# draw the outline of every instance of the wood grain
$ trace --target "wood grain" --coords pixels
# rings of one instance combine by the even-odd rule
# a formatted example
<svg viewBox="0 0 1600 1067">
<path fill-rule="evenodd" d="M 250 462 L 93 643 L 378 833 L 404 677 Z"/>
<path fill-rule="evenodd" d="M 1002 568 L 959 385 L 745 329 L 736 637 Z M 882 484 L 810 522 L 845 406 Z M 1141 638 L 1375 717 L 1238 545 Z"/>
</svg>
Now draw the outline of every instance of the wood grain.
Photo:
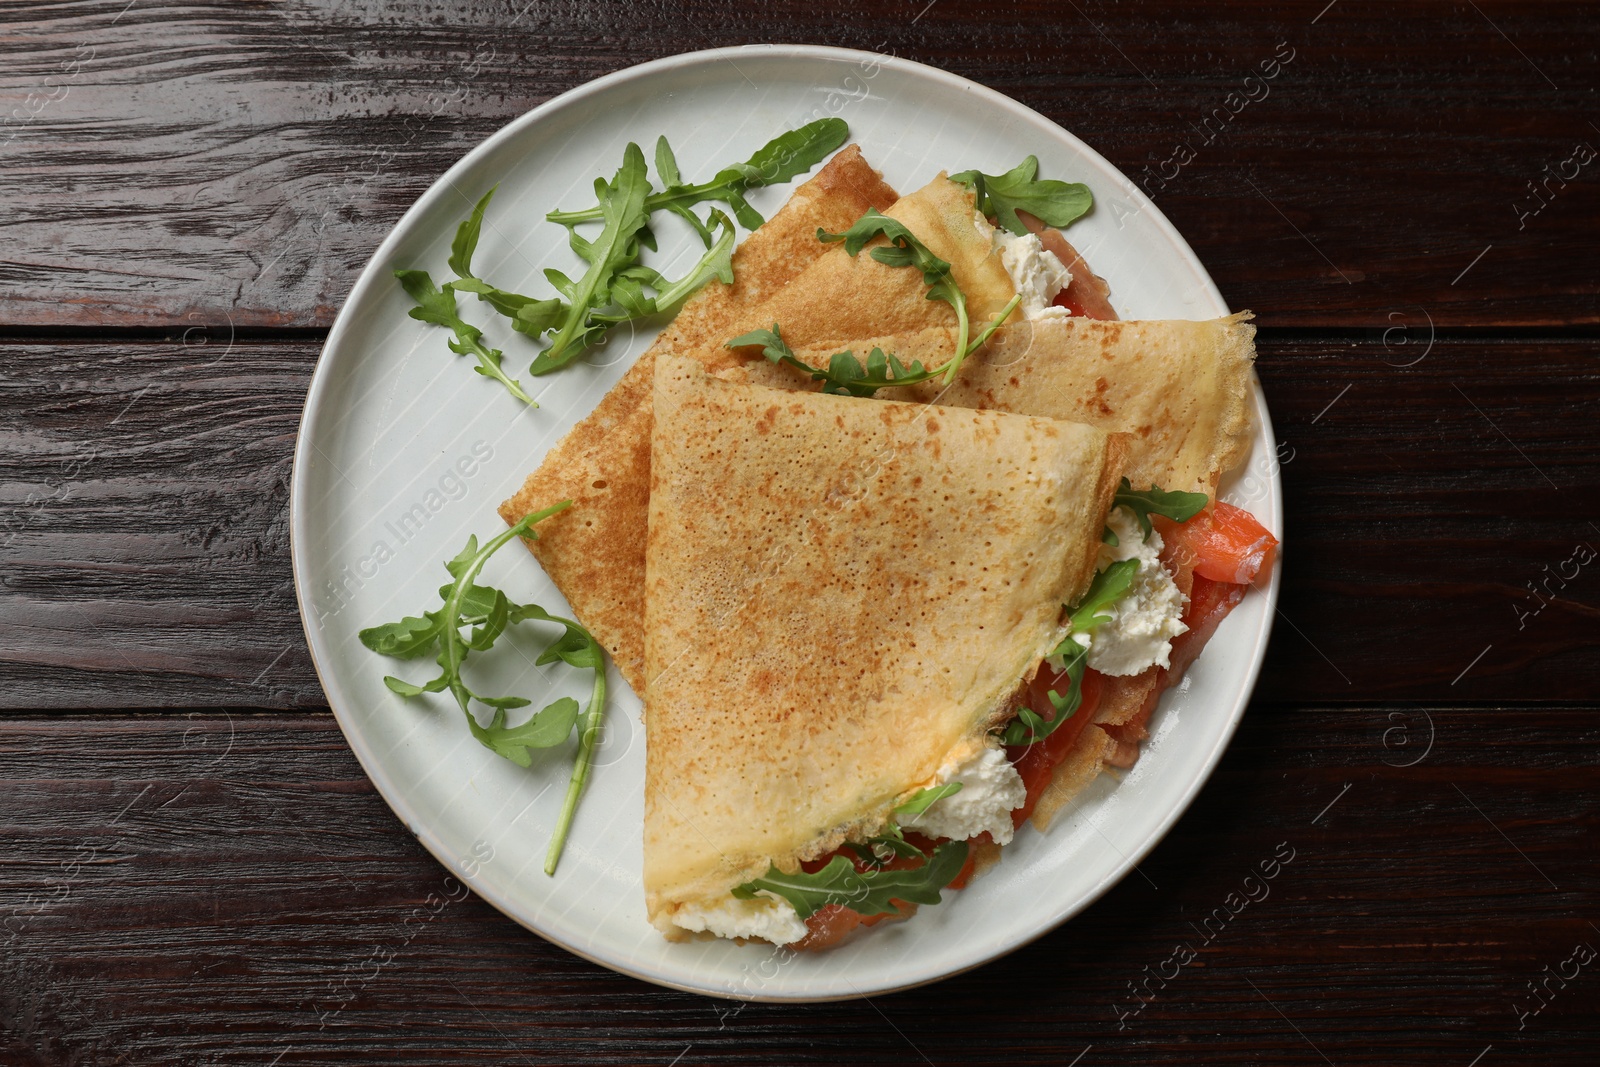
<svg viewBox="0 0 1600 1067">
<path fill-rule="evenodd" d="M 185 343 L 9 345 L 0 402 L 6 447 L 0 455 L 0 617 L 7 632 L 0 676 L 14 690 L 4 700 L 7 707 L 85 706 L 120 701 L 174 707 L 226 704 L 292 705 L 323 702 L 299 625 L 288 559 L 288 490 L 292 449 L 316 345 L 247 345 L 192 332 Z"/>
<path fill-rule="evenodd" d="M 1587 699 L 1600 687 L 1600 570 L 1572 558 L 1580 544 L 1600 552 L 1600 530 L 1579 504 L 1600 490 L 1592 411 L 1600 376 L 1589 340 L 1472 340 L 1431 335 L 1424 328 L 1357 341 L 1263 333 L 1258 365 L 1274 416 L 1286 496 L 1285 585 L 1260 695 L 1274 701 L 1405 699 Z M 10 634 L 0 657 L 0 705 L 12 707 L 229 706 L 316 706 L 323 703 L 298 621 L 288 559 L 287 484 L 294 431 L 317 345 L 246 341 L 203 343 L 198 332 L 185 344 L 28 343 L 11 345 L 0 400 L 8 446 L 0 456 L 0 618 Z M 1244 471 L 1238 494 L 1248 502 L 1273 471 Z"/>
<path fill-rule="evenodd" d="M 1595 834 L 1600 818 L 1600 584 L 1596 399 L 1600 397 L 1600 159 L 1573 166 L 1579 145 L 1600 150 L 1600 7 L 1593 3 L 1137 2 L 1016 0 L 1008 4 L 562 0 L 73 1 L 0 5 L 0 708 L 0 783 L 0 1064 L 61 1064 L 952 1063 L 1591 1064 L 1600 1034 L 1600 976 L 1553 977 L 1579 944 L 1600 947 Z M 1258 311 L 1261 373 L 1279 438 L 1288 535 L 1280 613 L 1254 702 L 1214 778 L 1164 842 L 1082 916 L 1002 961 L 920 991 L 838 1005 L 736 1005 L 650 987 L 586 963 L 526 932 L 471 895 L 408 834 L 367 781 L 326 710 L 295 610 L 286 522 L 290 458 L 305 390 L 326 330 L 361 266 L 406 208 L 455 160 L 518 114 L 597 76 L 684 50 L 778 40 L 872 48 L 953 71 L 1005 92 L 1073 131 L 1144 187 L 1195 249 L 1231 304 Z M 1264 863 L 1290 853 L 1260 899 L 1217 921 Z M 1165 980 L 1180 944 L 1196 957 Z"/>
<path fill-rule="evenodd" d="M 1421 731 L 1415 707 L 1335 708 L 1256 704 L 1198 802 L 1152 855 L 1080 918 L 1002 961 L 920 991 L 831 1006 L 736 1005 L 647 987 L 577 959 L 520 929 L 466 891 L 402 829 L 362 774 L 329 716 L 232 713 L 11 718 L 0 724 L 0 832 L 9 843 L 0 879 L 0 1057 L 9 1063 L 321 1064 L 344 1063 L 923 1063 L 1068 1062 L 1092 1045 L 1083 1063 L 1174 1064 L 1199 1062 L 1467 1064 L 1491 1043 L 1495 1062 L 1591 1063 L 1600 992 L 1591 964 L 1520 1030 L 1514 1009 L 1536 1006 L 1526 984 L 1560 965 L 1579 941 L 1597 947 L 1594 835 L 1600 815 L 1599 725 L 1581 708 L 1545 708 L 1535 720 L 1503 705 L 1437 707 L 1427 756 L 1392 743 L 1396 714 Z M 1181 943 L 1198 958 L 1136 1000 L 1132 993 Z M 1216 908 L 1237 912 L 1202 926 Z"/>
<path fill-rule="evenodd" d="M 1010 94 L 1072 130 L 1147 189 L 1195 248 L 1233 306 L 1255 308 L 1269 325 L 1392 326 L 1391 314 L 1447 325 L 1600 322 L 1600 273 L 1590 240 L 1600 222 L 1600 161 L 1565 166 L 1579 144 L 1600 147 L 1591 104 L 1600 79 L 1594 4 L 1235 3 L 1201 9 L 1178 3 L 1017 3 L 977 13 L 958 5 L 816 3 L 529 3 L 498 0 L 288 3 L 90 2 L 7 5 L 0 13 L 8 54 L 0 97 L 0 326 L 327 326 L 363 263 L 406 207 L 458 157 L 515 116 L 596 76 L 653 58 L 700 48 L 776 40 L 870 48 L 948 69 Z"/>
</svg>

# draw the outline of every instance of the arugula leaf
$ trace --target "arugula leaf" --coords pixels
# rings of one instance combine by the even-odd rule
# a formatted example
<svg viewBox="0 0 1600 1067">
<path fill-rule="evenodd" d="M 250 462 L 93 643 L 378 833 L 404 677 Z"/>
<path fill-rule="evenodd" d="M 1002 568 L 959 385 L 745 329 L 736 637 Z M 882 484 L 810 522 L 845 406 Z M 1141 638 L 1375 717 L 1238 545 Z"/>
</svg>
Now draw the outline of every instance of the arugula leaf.
<svg viewBox="0 0 1600 1067">
<path fill-rule="evenodd" d="M 645 211 L 669 210 L 694 222 L 690 207 L 708 200 L 726 202 L 741 224 L 752 231 L 765 221 L 747 202 L 743 193 L 752 188 L 787 182 L 808 171 L 846 140 L 849 126 L 840 118 L 824 118 L 778 136 L 756 151 L 748 161 L 721 169 L 708 183 L 682 184 L 677 164 L 664 136 L 656 144 L 656 170 L 665 188 L 646 197 Z M 604 210 L 599 206 L 577 211 L 555 211 L 547 214 L 546 220 L 567 226 L 602 219 Z"/>
<path fill-rule="evenodd" d="M 820 119 L 778 136 L 756 151 L 746 163 L 720 171 L 717 177 L 733 183 L 733 172 L 738 171 L 747 183 L 746 189 L 787 182 L 808 171 L 842 144 L 848 136 L 848 124 L 837 117 Z"/>
<path fill-rule="evenodd" d="M 664 186 L 674 187 L 682 184 L 675 156 L 665 135 L 660 135 L 655 147 L 655 162 L 657 173 Z"/>
<path fill-rule="evenodd" d="M 1060 726 L 1076 713 L 1082 702 L 1081 683 L 1086 666 L 1087 648 L 1079 644 L 1069 635 L 1053 650 L 1048 659 L 1064 661 L 1062 669 L 1068 678 L 1067 692 L 1063 694 L 1054 689 L 1046 691 L 1053 710 L 1053 717 L 1048 720 L 1028 707 L 1021 707 L 1016 718 L 1007 725 L 1001 736 L 1002 743 L 1007 746 L 1031 745 L 1047 738 Z"/>
<path fill-rule="evenodd" d="M 955 360 L 946 366 L 945 383 L 949 384 L 967 352 L 969 325 L 965 298 L 954 280 L 950 263 L 935 255 L 901 223 L 870 208 L 862 218 L 841 234 L 831 234 L 818 227 L 818 239 L 826 243 L 843 241 L 847 254 L 856 257 L 869 242 L 881 236 L 890 243 L 872 249 L 872 258 L 891 267 L 913 266 L 920 272 L 928 288 L 927 299 L 945 300 L 955 310 L 958 321 L 958 340 Z"/>
<path fill-rule="evenodd" d="M 780 324 L 774 323 L 772 330 L 755 330 L 726 342 L 728 349 L 760 345 L 763 356 L 774 365 L 787 365 L 807 375 L 813 380 L 823 382 L 823 393 L 863 397 L 871 396 L 877 389 L 891 385 L 907 385 L 926 380 L 936 373 L 925 370 L 919 360 L 906 367 L 894 354 L 887 355 L 875 346 L 864 368 L 850 351 L 833 354 L 827 369 L 814 368 L 800 360 L 782 338 Z"/>
<path fill-rule="evenodd" d="M 563 697 L 552 703 L 524 724 L 516 727 L 493 726 L 485 728 L 469 719 L 472 732 L 482 743 L 498 754 L 524 767 L 532 765 L 529 749 L 554 747 L 570 735 L 578 717 L 579 705 L 573 698 Z"/>
<path fill-rule="evenodd" d="M 1140 567 L 1139 559 L 1128 559 L 1111 563 L 1107 568 L 1097 573 L 1070 619 L 1071 633 L 1093 633 L 1099 626 L 1111 621 L 1112 616 L 1099 614 L 1127 593 Z"/>
<path fill-rule="evenodd" d="M 481 232 L 485 212 L 498 187 L 492 187 L 479 199 L 469 217 L 460 224 L 453 239 L 451 253 L 447 261 L 448 266 L 460 278 L 474 278 L 471 263 Z"/>
<path fill-rule="evenodd" d="M 822 383 L 824 393 L 870 398 L 880 388 L 906 386 L 934 379 L 945 373 L 957 359 L 931 369 L 914 360 L 908 367 L 893 354 L 887 354 L 875 346 L 863 366 L 850 350 L 833 354 L 826 369 L 813 367 L 798 358 L 782 338 L 779 324 L 775 323 L 771 330 L 755 330 L 728 341 L 724 347 L 735 348 L 760 345 L 764 358 L 776 365 L 787 365 Z M 1020 295 L 1012 299 L 989 326 L 967 346 L 967 355 L 979 348 L 1020 302 Z"/>
<path fill-rule="evenodd" d="M 961 791 L 962 783 L 957 781 L 934 787 L 921 789 L 906 801 L 893 809 L 893 814 L 913 816 L 923 814 L 934 802 Z"/>
<path fill-rule="evenodd" d="M 432 648 L 437 638 L 440 623 L 434 612 L 421 618 L 408 616 L 395 623 L 386 624 L 361 631 L 361 639 L 371 650 L 390 657 L 405 659 L 414 658 L 424 654 Z"/>
<path fill-rule="evenodd" d="M 1014 169 L 999 175 L 986 175 L 974 169 L 949 176 L 951 180 L 975 189 L 977 209 L 985 215 L 994 217 L 1001 226 L 1020 237 L 1030 231 L 1017 215 L 1018 209 L 1025 210 L 1050 226 L 1065 227 L 1086 213 L 1093 204 L 1092 195 L 1087 185 L 1056 180 L 1036 180 L 1039 160 L 1032 154 Z"/>
<path fill-rule="evenodd" d="M 928 288 L 927 299 L 938 299 L 949 303 L 957 314 L 958 338 L 954 357 L 939 368 L 946 386 L 951 383 L 965 358 L 983 344 L 1020 302 L 1019 294 L 975 340 L 969 343 L 969 320 L 965 297 L 954 279 L 950 264 L 934 254 L 903 224 L 869 208 L 865 215 L 842 234 L 830 234 L 821 228 L 817 230 L 818 239 L 824 242 L 843 241 L 847 254 L 856 257 L 869 241 L 882 237 L 890 243 L 872 249 L 872 258 L 892 267 L 916 267 Z M 934 377 L 936 372 L 919 381 Z"/>
<path fill-rule="evenodd" d="M 1113 618 L 1101 612 L 1127 593 L 1140 566 L 1136 558 L 1113 563 L 1098 573 L 1069 619 L 1070 632 L 1046 658 L 1052 664 L 1061 664 L 1055 669 L 1066 673 L 1068 680 L 1067 691 L 1047 690 L 1054 716 L 1048 720 L 1030 708 L 1020 707 L 1017 718 L 1007 725 L 1002 735 L 1002 743 L 1008 746 L 1029 745 L 1047 738 L 1062 724 L 1076 713 L 1082 702 L 1081 684 L 1087 664 L 1087 647 L 1077 641 L 1075 635 L 1090 634 Z"/>
<path fill-rule="evenodd" d="M 676 282 L 667 281 L 659 273 L 647 268 L 635 268 L 631 276 L 646 280 L 658 291 L 654 297 L 641 300 L 637 305 L 639 315 L 673 312 L 692 294 L 715 278 L 728 285 L 733 283 L 732 255 L 735 243 L 736 231 L 732 222 L 724 212 L 713 209 L 710 218 L 711 225 L 722 229 L 721 235 L 708 243 L 708 250 L 690 271 Z M 613 297 L 617 295 L 614 285 Z"/>
<path fill-rule="evenodd" d="M 590 769 L 602 719 L 606 692 L 604 656 L 596 640 L 579 623 L 550 614 L 537 604 L 513 605 L 502 591 L 476 583 L 476 578 L 495 551 L 517 536 L 538 537 L 532 526 L 572 505 L 570 499 L 531 514 L 480 547 L 475 535 L 469 538 L 464 549 L 444 565 L 454 581 L 439 588 L 442 607 L 421 617 L 408 616 L 397 622 L 361 630 L 357 637 L 372 651 L 398 658 L 415 658 L 436 648 L 440 675 L 420 685 L 390 676 L 383 678 L 388 689 L 406 697 L 449 690 L 457 701 L 475 738 L 499 755 L 525 768 L 531 765 L 531 749 L 558 746 L 579 726 L 579 744 L 565 802 L 546 858 L 546 874 L 554 872 Z M 591 696 L 580 723 L 578 702 L 569 697 L 558 698 L 519 726 L 506 726 L 506 712 L 531 704 L 526 698 L 485 696 L 470 689 L 461 673 L 469 653 L 487 651 L 508 626 L 529 619 L 560 624 L 564 632 L 536 659 L 539 666 L 557 660 L 595 672 Z M 487 726 L 480 725 L 469 706 L 474 700 L 494 711 Z"/>
<path fill-rule="evenodd" d="M 481 375 L 499 381 L 517 398 L 532 407 L 539 406 L 522 388 L 519 382 L 507 376 L 501 366 L 502 352 L 483 343 L 481 330 L 462 319 L 459 315 L 452 282 L 438 288 L 427 272 L 420 270 L 395 270 L 395 275 L 407 293 L 418 304 L 407 313 L 416 320 L 447 327 L 456 335 L 447 346 L 458 355 L 473 355 L 477 360 L 474 370 Z"/>
<path fill-rule="evenodd" d="M 1142 491 L 1133 490 L 1128 479 L 1124 477 L 1114 497 L 1113 506 L 1127 507 L 1138 519 L 1144 539 L 1148 540 L 1153 528 L 1149 516 L 1154 513 L 1179 522 L 1184 522 L 1194 517 L 1207 505 L 1209 497 L 1202 493 L 1179 491 L 1165 491 L 1157 487 Z M 1107 543 L 1117 544 L 1114 539 Z"/>
<path fill-rule="evenodd" d="M 485 212 L 498 187 L 491 188 L 476 204 L 469 217 L 457 227 L 448 264 L 457 277 L 449 286 L 455 291 L 475 293 L 480 301 L 489 303 L 495 310 L 512 319 L 513 329 L 536 339 L 559 323 L 566 312 L 566 306 L 559 298 L 540 299 L 500 289 L 473 274 L 472 261 L 482 229 Z"/>
<path fill-rule="evenodd" d="M 800 872 L 785 874 L 772 865 L 764 876 L 734 888 L 731 894 L 740 899 L 752 899 L 763 890 L 789 902 L 802 920 L 833 903 L 846 906 L 865 916 L 900 913 L 893 900 L 922 904 L 939 904 L 941 891 L 960 873 L 969 852 L 966 841 L 948 841 L 938 846 L 924 865 L 913 869 L 858 872 L 846 856 L 837 856 L 815 874 Z"/>
<path fill-rule="evenodd" d="M 530 373 L 538 377 L 569 365 L 605 328 L 591 320 L 590 311 L 609 303 L 611 282 L 618 271 L 633 263 L 649 216 L 643 204 L 649 187 L 644 156 L 638 145 L 631 142 L 625 148 L 623 162 L 610 183 L 598 178 L 594 184 L 605 226 L 593 242 L 582 237 L 575 227 L 569 228 L 569 243 L 574 251 L 591 266 L 576 283 L 555 271 L 545 272 L 569 302 L 548 348 L 537 356 L 530 367 Z"/>
</svg>

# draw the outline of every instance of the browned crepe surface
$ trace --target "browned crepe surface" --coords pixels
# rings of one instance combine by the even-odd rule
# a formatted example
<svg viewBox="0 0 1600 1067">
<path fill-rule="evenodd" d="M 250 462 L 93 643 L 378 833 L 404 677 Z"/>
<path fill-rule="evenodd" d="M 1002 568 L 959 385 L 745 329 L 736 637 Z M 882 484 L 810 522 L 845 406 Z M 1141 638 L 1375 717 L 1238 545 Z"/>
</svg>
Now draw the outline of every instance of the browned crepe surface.
<svg viewBox="0 0 1600 1067">
<path fill-rule="evenodd" d="M 943 301 L 929 301 L 916 270 L 893 268 L 815 241 L 815 229 L 843 230 L 871 206 L 901 219 L 952 265 L 970 299 L 974 332 L 1011 298 L 1010 281 L 970 221 L 970 193 L 943 178 L 889 206 L 882 202 L 892 195 L 851 146 L 798 191 L 788 206 L 748 239 L 736 254 L 735 286 L 712 285 L 698 295 L 593 412 L 567 435 L 500 513 L 509 522 L 552 501 L 571 497 L 575 507 L 541 525 L 541 539 L 529 544 L 579 616 L 608 650 L 635 691 L 642 691 L 642 647 L 644 519 L 648 501 L 649 383 L 657 354 L 669 350 L 693 356 L 718 374 L 786 388 L 817 388 L 796 372 L 726 351 L 724 341 L 735 334 L 777 322 L 802 359 L 821 366 L 833 352 L 848 346 L 864 357 L 874 344 L 930 365 L 946 360 L 956 344 L 954 315 Z M 1218 476 L 1237 463 L 1249 446 L 1253 329 L 1242 315 L 1220 320 L 1106 322 L 1082 318 L 1012 323 L 969 360 L 948 390 L 934 382 L 881 395 L 1068 419 L 1135 434 L 1129 477 L 1134 484 L 1214 491 Z"/>
<path fill-rule="evenodd" d="M 744 240 L 733 256 L 735 282 L 729 287 L 714 281 L 689 300 L 677 317 L 592 411 L 555 446 L 519 491 L 498 509 L 508 525 L 537 509 L 567 498 L 574 501 L 572 508 L 540 524 L 538 540 L 524 540 L 565 597 L 579 620 L 595 635 L 634 690 L 643 694 L 644 565 L 651 426 L 651 390 L 656 357 L 661 351 L 704 351 L 720 358 L 730 355 L 719 346 L 737 331 L 729 325 L 746 309 L 772 296 L 828 248 L 814 238 L 817 227 L 838 231 L 854 223 L 869 208 L 888 209 L 898 198 L 851 144 L 835 156 L 818 174 L 798 188 L 784 208 Z"/>
<path fill-rule="evenodd" d="M 1104 523 L 1125 457 L 1125 438 L 1088 426 L 1018 415 L 761 388 L 711 377 L 692 359 L 664 356 L 657 363 L 646 591 L 647 745 L 644 881 L 651 918 L 666 927 L 676 906 L 724 902 L 730 888 L 777 865 L 787 870 L 838 845 L 847 834 L 879 830 L 892 805 L 951 765 L 977 753 L 1018 686 L 1064 633 L 1062 605 L 1080 598 L 1092 577 Z"/>
<path fill-rule="evenodd" d="M 934 380 L 910 388 L 882 390 L 881 397 L 1007 411 L 1081 422 L 1135 435 L 1127 475 L 1134 486 L 1214 493 L 1219 477 L 1245 459 L 1252 439 L 1254 332 L 1248 312 L 1218 319 L 1105 321 L 1078 317 L 1032 321 L 1006 326 L 987 347 L 967 359 L 949 388 Z M 874 345 L 895 353 L 904 361 L 935 365 L 950 357 L 953 336 L 941 327 L 897 335 L 866 335 L 847 346 L 863 357 Z M 745 368 L 750 380 L 774 386 L 815 388 L 794 370 L 762 363 Z M 825 366 L 836 347 L 825 345 L 798 347 L 795 354 L 810 365 Z"/>
<path fill-rule="evenodd" d="M 950 303 L 930 298 L 922 273 L 911 267 L 890 267 L 872 258 L 872 249 L 884 243 L 880 238 L 853 257 L 840 245 L 830 245 L 786 286 L 758 305 L 751 305 L 736 321 L 736 334 L 780 324 L 783 337 L 791 347 L 836 350 L 850 346 L 856 338 L 932 330 L 949 336 L 944 352 L 953 351 L 958 319 Z M 973 193 L 941 175 L 882 212 L 904 224 L 932 253 L 951 264 L 951 273 L 966 300 L 971 334 L 976 335 L 1016 295 L 1014 286 L 1000 258 L 975 225 Z"/>
</svg>

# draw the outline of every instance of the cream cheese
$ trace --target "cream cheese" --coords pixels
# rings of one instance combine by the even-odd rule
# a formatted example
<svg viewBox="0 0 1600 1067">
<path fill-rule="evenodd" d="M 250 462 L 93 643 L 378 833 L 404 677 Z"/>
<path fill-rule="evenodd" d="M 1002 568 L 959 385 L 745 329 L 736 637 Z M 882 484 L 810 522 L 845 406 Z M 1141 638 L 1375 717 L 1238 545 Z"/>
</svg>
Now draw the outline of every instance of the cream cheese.
<svg viewBox="0 0 1600 1067">
<path fill-rule="evenodd" d="M 717 906 L 684 904 L 672 916 L 672 921 L 681 928 L 695 932 L 709 932 L 724 938 L 751 938 L 765 940 L 778 945 L 790 944 L 807 936 L 808 928 L 789 902 L 768 894 L 760 893 L 748 901 L 731 896 Z"/>
<path fill-rule="evenodd" d="M 1020 308 L 1028 320 L 1070 317 L 1070 310 L 1051 304 L 1056 296 L 1071 283 L 1072 277 L 1069 270 L 1055 254 L 1043 248 L 1040 238 L 1034 234 L 1018 236 L 1002 228 L 992 227 L 981 213 L 976 213 L 974 222 L 980 235 L 987 235 L 993 248 L 1000 253 L 1002 263 L 1012 280 L 1016 291 L 1022 298 Z"/>
<path fill-rule="evenodd" d="M 1127 593 L 1106 610 L 1111 618 L 1092 633 L 1075 635 L 1077 641 L 1088 648 L 1087 665 L 1103 674 L 1121 676 L 1138 675 L 1152 666 L 1168 667 L 1172 639 L 1188 630 L 1181 618 L 1187 599 L 1179 590 L 1158 557 L 1164 543 L 1158 531 L 1152 531 L 1146 542 L 1135 515 L 1126 508 L 1117 507 L 1108 515 L 1108 524 L 1119 540 L 1117 546 L 1101 544 L 1099 566 L 1102 570 L 1117 560 L 1138 559 L 1139 568 Z"/>
<path fill-rule="evenodd" d="M 988 832 L 997 844 L 1007 844 L 1013 837 L 1012 812 L 1026 801 L 1026 786 L 1002 749 L 987 747 L 964 762 L 940 770 L 935 786 L 958 780 L 963 785 L 960 790 L 935 802 L 922 814 L 899 818 L 899 825 L 905 830 L 915 830 L 930 836 L 964 840 Z"/>
</svg>

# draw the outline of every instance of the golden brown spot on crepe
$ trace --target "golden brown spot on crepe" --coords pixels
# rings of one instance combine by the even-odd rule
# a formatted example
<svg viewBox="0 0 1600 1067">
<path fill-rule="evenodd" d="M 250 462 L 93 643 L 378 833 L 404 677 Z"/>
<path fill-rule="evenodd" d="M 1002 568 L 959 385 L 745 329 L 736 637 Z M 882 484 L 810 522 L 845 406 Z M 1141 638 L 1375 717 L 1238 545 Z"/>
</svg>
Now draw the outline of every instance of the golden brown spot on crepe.
<svg viewBox="0 0 1600 1067">
<path fill-rule="evenodd" d="M 779 412 L 779 406 L 775 404 L 767 409 L 755 424 L 755 431 L 763 436 L 770 433 Z"/>
<path fill-rule="evenodd" d="M 937 433 L 939 430 L 939 424 L 936 419 L 930 417 L 924 421 L 928 433 Z"/>
</svg>

